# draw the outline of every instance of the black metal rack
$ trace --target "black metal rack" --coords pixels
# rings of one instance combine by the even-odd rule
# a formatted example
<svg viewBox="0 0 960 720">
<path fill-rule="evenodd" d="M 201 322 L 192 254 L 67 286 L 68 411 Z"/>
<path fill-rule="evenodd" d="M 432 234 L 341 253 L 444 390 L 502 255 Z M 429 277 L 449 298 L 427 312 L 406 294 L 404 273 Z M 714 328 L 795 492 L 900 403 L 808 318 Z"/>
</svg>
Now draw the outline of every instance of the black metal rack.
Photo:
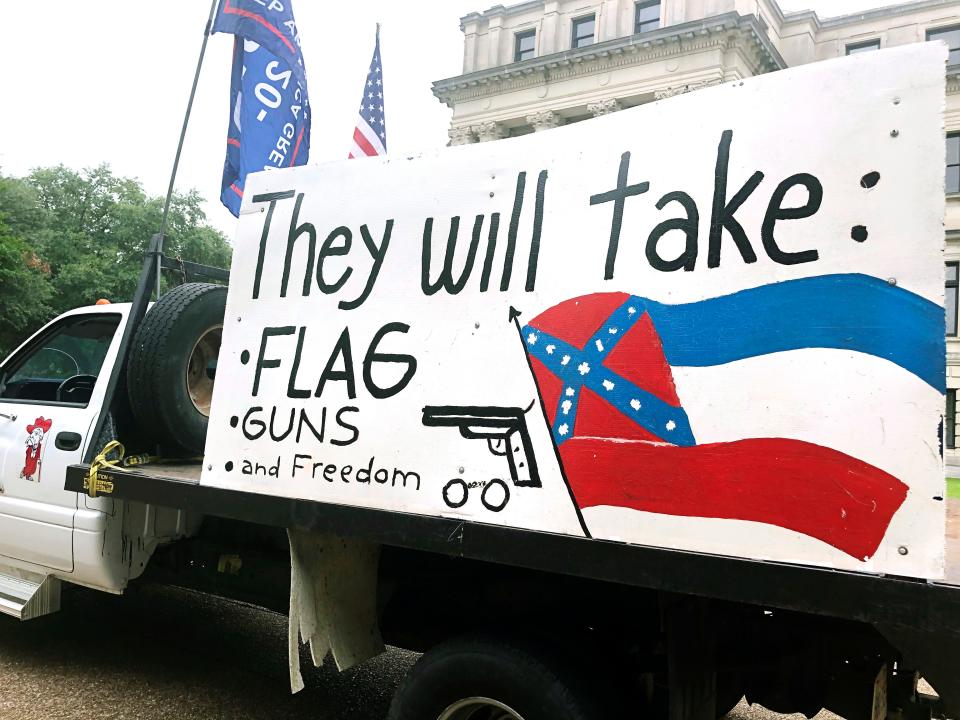
<svg viewBox="0 0 960 720">
<path fill-rule="evenodd" d="M 175 270 L 181 273 L 184 281 L 192 277 L 202 277 L 226 282 L 230 279 L 228 270 L 166 257 L 161 251 L 163 240 L 163 234 L 155 234 L 150 240 L 129 312 L 129 316 L 122 334 L 116 361 L 110 371 L 102 408 L 90 437 L 99 438 L 109 410 L 113 405 L 119 381 L 126 367 L 125 359 L 128 355 L 130 346 L 150 303 L 151 291 L 159 269 Z M 95 447 L 96 443 L 91 442 L 84 454 L 84 461 L 89 463 L 102 448 Z"/>
</svg>

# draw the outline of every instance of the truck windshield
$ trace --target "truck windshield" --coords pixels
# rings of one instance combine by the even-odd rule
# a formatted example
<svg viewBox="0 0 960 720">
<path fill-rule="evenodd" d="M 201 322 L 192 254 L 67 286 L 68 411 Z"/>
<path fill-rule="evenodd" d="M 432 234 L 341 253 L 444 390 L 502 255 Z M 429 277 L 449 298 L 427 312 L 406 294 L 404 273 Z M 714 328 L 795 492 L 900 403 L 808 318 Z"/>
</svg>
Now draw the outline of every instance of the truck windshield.
<svg viewBox="0 0 960 720">
<path fill-rule="evenodd" d="M 88 402 L 111 341 L 119 324 L 120 316 L 116 314 L 70 317 L 55 326 L 11 360 L 3 376 L 0 388 L 0 400 L 56 401 L 83 404 Z M 66 382 L 75 378 L 68 388 Z"/>
</svg>

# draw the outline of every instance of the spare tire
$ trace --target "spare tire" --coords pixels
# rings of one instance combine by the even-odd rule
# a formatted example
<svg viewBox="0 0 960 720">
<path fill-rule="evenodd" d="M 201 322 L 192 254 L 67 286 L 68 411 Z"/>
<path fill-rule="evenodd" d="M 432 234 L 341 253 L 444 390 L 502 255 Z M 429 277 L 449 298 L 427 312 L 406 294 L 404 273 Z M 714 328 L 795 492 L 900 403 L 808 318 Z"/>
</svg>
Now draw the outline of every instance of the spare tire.
<svg viewBox="0 0 960 720">
<path fill-rule="evenodd" d="M 225 286 L 202 283 L 187 283 L 173 289 L 156 302 L 146 314 L 136 334 L 127 365 L 127 387 L 131 409 L 144 434 L 154 439 L 166 452 L 193 455 L 203 454 L 217 360 L 220 346 L 227 291 Z"/>
</svg>

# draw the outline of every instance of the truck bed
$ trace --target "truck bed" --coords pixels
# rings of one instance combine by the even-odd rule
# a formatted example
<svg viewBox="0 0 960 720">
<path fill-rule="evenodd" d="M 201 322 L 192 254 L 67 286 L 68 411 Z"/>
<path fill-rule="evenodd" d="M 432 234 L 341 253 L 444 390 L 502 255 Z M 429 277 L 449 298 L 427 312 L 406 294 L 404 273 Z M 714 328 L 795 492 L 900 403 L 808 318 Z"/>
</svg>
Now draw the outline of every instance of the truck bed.
<svg viewBox="0 0 960 720">
<path fill-rule="evenodd" d="M 201 463 L 170 464 L 166 463 L 119 470 L 110 468 L 99 471 L 100 478 L 114 483 L 111 491 L 105 495 L 271 526 L 315 529 L 346 536 L 360 536 L 382 544 L 665 591 L 866 622 L 873 625 L 960 637 L 960 508 L 951 507 L 948 535 L 948 579 L 936 582 L 697 553 L 517 529 L 450 518 L 419 515 L 227 490 L 200 485 Z M 81 464 L 68 467 L 66 489 L 82 493 L 89 466 Z"/>
</svg>

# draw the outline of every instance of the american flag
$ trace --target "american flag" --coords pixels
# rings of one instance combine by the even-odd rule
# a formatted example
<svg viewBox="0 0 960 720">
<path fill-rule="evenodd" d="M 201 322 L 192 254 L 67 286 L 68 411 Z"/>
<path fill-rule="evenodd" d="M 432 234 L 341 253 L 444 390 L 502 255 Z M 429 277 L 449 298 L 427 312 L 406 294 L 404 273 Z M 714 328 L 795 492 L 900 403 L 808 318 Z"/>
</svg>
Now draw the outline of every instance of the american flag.
<svg viewBox="0 0 960 720">
<path fill-rule="evenodd" d="M 348 157 L 353 158 L 370 156 L 385 155 L 387 146 L 384 106 L 382 67 L 379 40 L 379 27 L 378 25 L 375 47 L 365 84 L 356 127 L 354 131 L 351 150 Z"/>
</svg>

